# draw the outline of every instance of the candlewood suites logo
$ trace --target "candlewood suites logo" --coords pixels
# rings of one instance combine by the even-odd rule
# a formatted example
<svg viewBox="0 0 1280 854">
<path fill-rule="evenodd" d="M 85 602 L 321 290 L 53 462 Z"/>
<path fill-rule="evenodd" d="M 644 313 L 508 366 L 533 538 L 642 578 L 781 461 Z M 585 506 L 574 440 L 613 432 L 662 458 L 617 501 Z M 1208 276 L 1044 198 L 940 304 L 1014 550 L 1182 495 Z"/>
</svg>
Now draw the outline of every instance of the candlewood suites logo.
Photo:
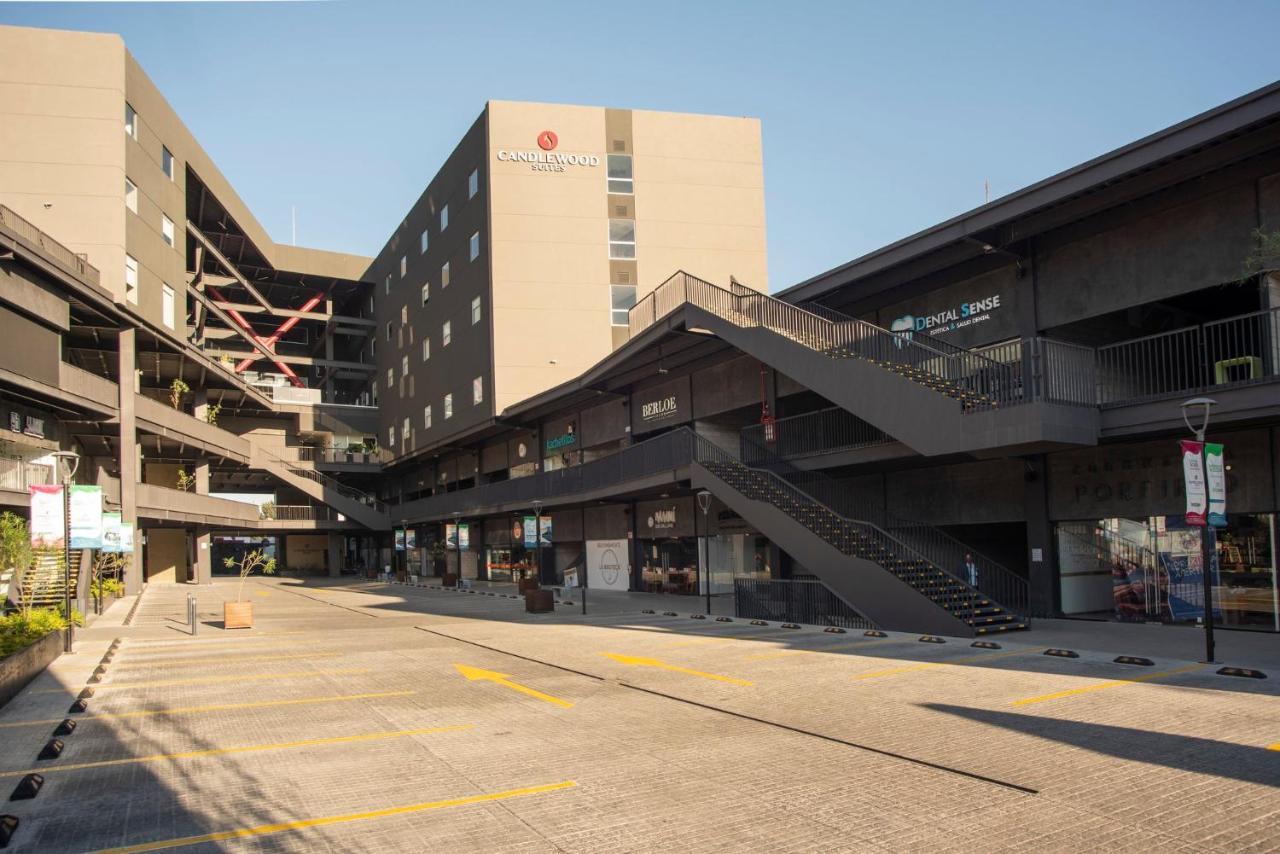
<svg viewBox="0 0 1280 854">
<path fill-rule="evenodd" d="M 553 130 L 543 130 L 536 138 L 537 150 L 499 149 L 496 156 L 502 162 L 528 163 L 532 171 L 557 172 L 564 172 L 571 167 L 583 167 L 590 168 L 600 166 L 600 156 L 592 154 L 559 153 L 555 151 L 558 145 L 558 136 Z"/>
<path fill-rule="evenodd" d="M 642 404 L 641 411 L 642 420 L 646 422 L 666 418 L 676 414 L 678 407 L 676 397 L 672 395 L 661 399 Z"/>
</svg>

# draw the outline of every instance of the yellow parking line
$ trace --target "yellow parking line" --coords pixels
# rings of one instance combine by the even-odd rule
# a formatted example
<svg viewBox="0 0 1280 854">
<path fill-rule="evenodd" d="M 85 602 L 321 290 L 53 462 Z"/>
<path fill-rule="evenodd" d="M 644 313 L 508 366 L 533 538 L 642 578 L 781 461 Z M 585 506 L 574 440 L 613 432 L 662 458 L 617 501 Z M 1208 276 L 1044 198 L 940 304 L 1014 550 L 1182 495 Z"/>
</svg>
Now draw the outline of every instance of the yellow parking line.
<svg viewBox="0 0 1280 854">
<path fill-rule="evenodd" d="M 273 673 L 245 675 L 241 674 L 225 676 L 137 682 L 105 683 L 90 686 L 99 691 L 106 689 L 124 689 L 161 687 L 185 685 L 214 684 L 230 682 L 265 681 L 298 677 L 313 677 L 354 674 L 370 672 L 368 668 L 351 668 L 322 671 L 288 671 Z M 44 689 L 32 693 L 68 693 L 69 687 L 59 689 Z"/>
<path fill-rule="evenodd" d="M 1165 677 L 1202 669 L 1206 664 L 1194 664 L 1168 670 L 1146 674 L 1128 679 L 1114 680 L 1062 691 L 1022 699 L 1013 701 L 1012 706 L 1023 706 L 1082 694 L 1151 681 Z"/>
<path fill-rule="evenodd" d="M 79 722 L 150 717 L 166 717 L 187 714 L 283 706 L 314 704 L 407 696 L 419 693 L 413 690 L 366 693 L 224 704 L 214 704 L 166 709 L 151 709 L 80 716 L 76 718 Z M 0 723 L 0 728 L 10 728 L 61 723 L 64 717 L 28 720 Z"/>
<path fill-rule="evenodd" d="M 737 640 L 758 640 L 766 637 L 770 633 L 766 630 L 747 634 L 723 635 L 694 638 L 681 641 L 674 641 L 664 645 L 663 647 L 672 649 L 705 644 L 714 644 Z M 781 635 L 770 635 L 768 639 L 779 639 Z"/>
<path fill-rule="evenodd" d="M 1280 742 L 1269 745 L 1267 749 L 1271 751 L 1280 751 Z"/>
<path fill-rule="evenodd" d="M 573 788 L 578 785 L 574 780 L 437 801 L 426 802 L 370 811 L 260 825 L 251 827 L 103 850 L 97 854 L 132 854 L 227 840 L 260 836 L 301 829 L 395 816 L 438 809 L 497 801 Z"/>
<path fill-rule="evenodd" d="M 748 660 L 763 660 L 798 655 L 823 653 L 851 649 L 860 649 L 889 643 L 902 642 L 903 638 L 883 638 L 883 639 L 855 641 L 828 646 L 816 649 L 788 649 L 750 655 L 745 658 Z"/>
<path fill-rule="evenodd" d="M 957 665 L 975 663 L 1017 655 L 1026 654 L 1034 650 L 1019 649 L 985 654 L 961 657 L 943 661 L 931 662 L 925 662 L 857 674 L 851 677 L 858 680 L 881 677 L 951 665 Z"/>
<path fill-rule="evenodd" d="M 13 777 L 33 773 L 80 770 L 123 765 L 147 763 L 244 753 L 389 739 L 418 735 L 462 731 L 474 728 L 473 724 L 368 733 L 364 734 L 225 748 L 210 749 L 79 763 L 50 765 L 22 770 L 0 771 L 0 777 Z"/>
<path fill-rule="evenodd" d="M 139 658 L 122 658 L 115 663 L 121 666 L 179 664 L 212 661 L 218 661 L 230 664 L 258 661 L 271 661 L 281 663 L 297 660 L 344 657 L 346 653 L 340 652 L 315 652 L 307 653 L 276 655 L 241 655 L 235 654 L 169 658 L 154 656 Z"/>
</svg>

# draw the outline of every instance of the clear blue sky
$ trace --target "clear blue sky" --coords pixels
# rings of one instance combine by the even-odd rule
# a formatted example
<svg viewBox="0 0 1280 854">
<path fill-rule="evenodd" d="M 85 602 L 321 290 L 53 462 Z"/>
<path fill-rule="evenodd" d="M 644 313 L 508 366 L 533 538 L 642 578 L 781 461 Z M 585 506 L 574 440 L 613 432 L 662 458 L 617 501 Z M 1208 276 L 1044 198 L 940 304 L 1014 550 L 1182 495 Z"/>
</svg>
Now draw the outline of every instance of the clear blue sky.
<svg viewBox="0 0 1280 854">
<path fill-rule="evenodd" d="M 763 120 L 771 286 L 780 289 L 982 203 L 984 179 L 997 197 L 1280 78 L 1280 63 L 1264 36 L 1280 31 L 1280 3 L 1274 2 L 843 2 L 510 2 L 179 3 L 0 4 L 2 23 L 118 32 L 275 239 L 290 239 L 290 205 L 297 205 L 299 244 L 371 254 L 377 251 L 488 98 L 530 100 L 756 116 Z"/>
</svg>

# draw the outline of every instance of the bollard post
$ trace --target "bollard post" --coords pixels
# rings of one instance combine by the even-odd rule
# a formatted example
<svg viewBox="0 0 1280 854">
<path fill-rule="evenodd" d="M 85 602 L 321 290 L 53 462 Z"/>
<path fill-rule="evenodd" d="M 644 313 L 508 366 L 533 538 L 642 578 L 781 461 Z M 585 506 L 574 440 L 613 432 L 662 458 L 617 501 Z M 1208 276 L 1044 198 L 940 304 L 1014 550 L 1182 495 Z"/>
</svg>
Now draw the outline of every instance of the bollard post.
<svg viewBox="0 0 1280 854">
<path fill-rule="evenodd" d="M 190 629 L 190 635 L 194 637 L 198 634 L 198 623 L 196 597 L 189 593 L 187 599 L 188 621 Z"/>
</svg>

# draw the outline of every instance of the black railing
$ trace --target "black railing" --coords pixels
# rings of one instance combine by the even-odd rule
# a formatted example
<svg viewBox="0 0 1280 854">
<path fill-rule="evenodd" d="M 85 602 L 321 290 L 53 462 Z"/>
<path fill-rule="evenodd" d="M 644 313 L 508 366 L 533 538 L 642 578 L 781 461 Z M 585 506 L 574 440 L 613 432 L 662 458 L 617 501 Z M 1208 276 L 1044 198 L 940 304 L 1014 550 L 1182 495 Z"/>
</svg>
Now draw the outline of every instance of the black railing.
<svg viewBox="0 0 1280 854">
<path fill-rule="evenodd" d="M 737 617 L 860 629 L 876 628 L 874 624 L 833 592 L 821 580 L 797 579 L 781 580 L 777 579 L 763 580 L 738 578 L 734 580 L 735 613 Z"/>
<path fill-rule="evenodd" d="M 935 526 L 903 518 L 889 512 L 882 502 L 870 494 L 857 492 L 849 485 L 836 480 L 824 472 L 800 469 L 767 448 L 753 442 L 743 435 L 744 459 L 751 456 L 757 469 L 768 472 L 846 519 L 865 521 L 882 530 L 913 553 L 1013 612 L 1030 617 L 1028 581 L 996 561 L 980 553 Z M 973 573 L 967 568 L 971 558 L 974 566 Z"/>
<path fill-rule="evenodd" d="M 796 457 L 819 453 L 853 450 L 874 446 L 892 444 L 895 440 L 877 428 L 839 407 L 831 408 L 775 420 L 772 425 L 756 424 L 742 429 L 742 459 L 751 464 L 764 460 L 755 450 L 759 447 L 766 447 L 780 457 Z"/>
</svg>

